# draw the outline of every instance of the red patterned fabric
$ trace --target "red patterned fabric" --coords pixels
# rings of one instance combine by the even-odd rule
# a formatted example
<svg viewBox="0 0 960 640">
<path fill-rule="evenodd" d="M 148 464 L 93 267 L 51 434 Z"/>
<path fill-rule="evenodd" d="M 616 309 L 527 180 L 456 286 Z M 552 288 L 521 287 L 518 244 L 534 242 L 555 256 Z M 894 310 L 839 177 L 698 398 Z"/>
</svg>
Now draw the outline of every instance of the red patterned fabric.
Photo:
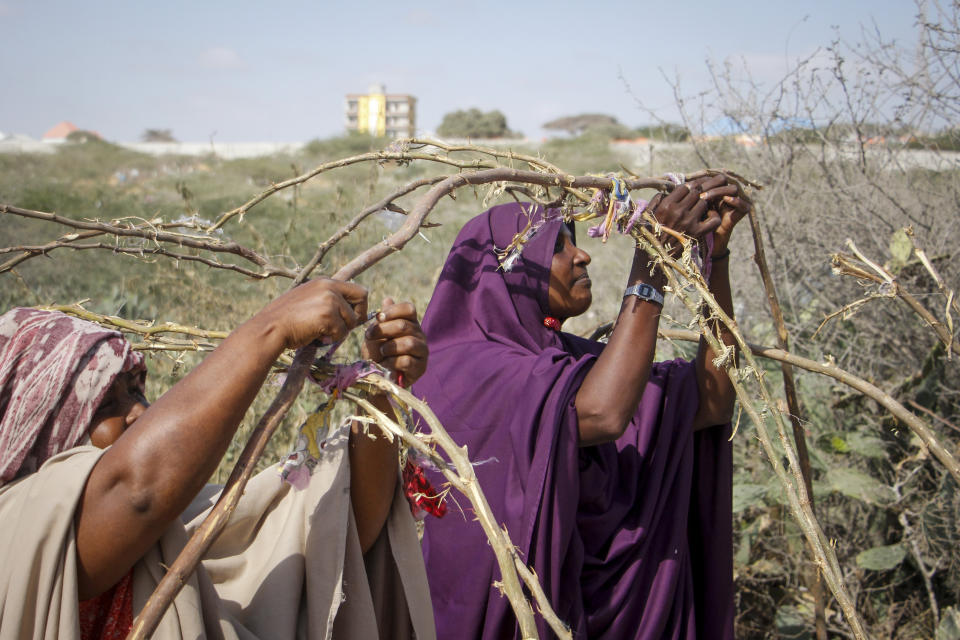
<svg viewBox="0 0 960 640">
<path fill-rule="evenodd" d="M 123 579 L 107 591 L 94 598 L 80 602 L 79 613 L 81 640 L 123 640 L 131 630 L 133 619 L 132 605 L 133 601 L 132 569 Z"/>
<path fill-rule="evenodd" d="M 141 385 L 146 373 L 142 354 L 133 351 L 121 334 L 61 313 L 25 308 L 15 308 L 0 316 L 0 486 L 13 479 L 35 471 L 50 457 L 80 444 L 84 439 L 94 414 L 116 377 L 123 372 L 142 370 Z"/>
<path fill-rule="evenodd" d="M 408 459 L 402 473 L 403 488 L 411 509 L 413 516 L 419 520 L 429 514 L 441 519 L 447 513 L 447 505 L 443 500 L 443 496 L 439 495 L 425 475 L 422 467 Z"/>
</svg>

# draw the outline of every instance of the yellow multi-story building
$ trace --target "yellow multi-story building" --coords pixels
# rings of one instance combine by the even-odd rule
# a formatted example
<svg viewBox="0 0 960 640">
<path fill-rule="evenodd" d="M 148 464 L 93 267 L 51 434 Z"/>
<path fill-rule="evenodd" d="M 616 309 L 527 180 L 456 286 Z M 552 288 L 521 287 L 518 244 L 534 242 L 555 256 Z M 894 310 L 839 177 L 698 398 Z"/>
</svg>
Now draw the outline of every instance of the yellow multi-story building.
<svg viewBox="0 0 960 640">
<path fill-rule="evenodd" d="M 415 122 L 416 97 L 405 94 L 387 94 L 383 85 L 372 85 L 367 94 L 350 94 L 346 96 L 345 108 L 346 116 L 345 125 L 348 130 L 354 130 L 376 136 L 384 136 L 394 138 L 414 137 L 416 131 Z"/>
</svg>

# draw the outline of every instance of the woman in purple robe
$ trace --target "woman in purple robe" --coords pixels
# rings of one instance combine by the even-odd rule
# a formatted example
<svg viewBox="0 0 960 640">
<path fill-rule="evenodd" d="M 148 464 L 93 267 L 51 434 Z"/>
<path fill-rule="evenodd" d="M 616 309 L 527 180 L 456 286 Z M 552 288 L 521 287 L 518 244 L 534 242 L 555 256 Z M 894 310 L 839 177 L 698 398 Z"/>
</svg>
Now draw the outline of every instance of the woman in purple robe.
<svg viewBox="0 0 960 640">
<path fill-rule="evenodd" d="M 591 260 L 556 213 L 523 203 L 494 207 L 465 225 L 452 248 L 422 323 L 432 356 L 427 372 L 413 389 L 427 401 L 451 435 L 479 463 L 475 472 L 495 515 L 541 581 L 557 615 L 571 627 L 575 638 L 733 638 L 731 499 L 732 469 L 729 423 L 735 395 L 726 374 L 712 365 L 714 354 L 702 341 L 695 361 L 653 362 L 665 275 L 637 249 L 617 322 L 606 346 L 558 330 L 564 320 L 584 312 L 592 301 L 587 266 Z M 426 523 L 424 549 L 439 638 L 519 638 L 515 616 L 495 584 L 501 575 L 481 530 L 469 515 L 452 514 Z M 710 288 L 720 305 L 732 316 L 727 244 L 733 228 L 751 206 L 720 176 L 681 184 L 657 204 L 654 214 L 663 226 L 699 238 L 713 233 Z M 501 268 L 495 249 L 506 247 L 531 219 L 539 227 L 509 271 Z M 541 637 L 553 637 L 545 621 L 537 618 Z"/>
</svg>

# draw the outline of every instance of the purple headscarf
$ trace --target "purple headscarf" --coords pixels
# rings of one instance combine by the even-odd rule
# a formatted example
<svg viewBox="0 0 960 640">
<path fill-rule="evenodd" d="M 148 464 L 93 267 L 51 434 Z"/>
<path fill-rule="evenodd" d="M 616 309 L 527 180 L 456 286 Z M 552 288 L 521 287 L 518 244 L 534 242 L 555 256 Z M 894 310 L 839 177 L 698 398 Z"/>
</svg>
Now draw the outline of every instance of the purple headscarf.
<svg viewBox="0 0 960 640">
<path fill-rule="evenodd" d="M 142 370 L 141 387 L 146 370 L 143 355 L 132 350 L 120 333 L 60 313 L 26 308 L 15 308 L 0 316 L 0 486 L 17 477 L 36 471 L 46 460 L 60 452 L 78 446 L 85 438 L 94 414 L 116 377 L 122 372 Z"/>
<path fill-rule="evenodd" d="M 638 410 L 623 437 L 614 443 L 579 448 L 575 394 L 603 346 L 544 327 L 550 267 L 561 220 L 527 204 L 497 206 L 465 224 L 452 248 L 423 321 L 431 352 L 427 374 L 414 386 L 458 443 L 467 447 L 472 460 L 492 460 L 475 470 L 496 518 L 504 524 L 522 556 L 535 569 L 555 609 L 578 638 L 733 638 L 731 507 L 732 452 L 723 427 L 691 431 L 699 397 L 693 364 L 683 361 L 655 364 Z M 454 510 L 441 520 L 427 519 L 424 548 L 439 638 L 519 638 L 513 611 L 494 585 L 500 574 L 480 527 Z M 500 269 L 494 247 L 503 249 L 528 222 L 527 213 L 543 223 L 509 273 Z M 538 619 L 541 637 L 551 637 L 547 625 Z"/>
</svg>

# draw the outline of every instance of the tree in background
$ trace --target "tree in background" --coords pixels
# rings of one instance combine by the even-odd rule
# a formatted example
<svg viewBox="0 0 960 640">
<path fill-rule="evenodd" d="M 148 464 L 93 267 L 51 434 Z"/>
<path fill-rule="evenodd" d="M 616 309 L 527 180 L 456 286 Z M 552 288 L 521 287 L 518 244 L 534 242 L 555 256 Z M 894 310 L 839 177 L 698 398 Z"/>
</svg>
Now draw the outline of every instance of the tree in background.
<svg viewBox="0 0 960 640">
<path fill-rule="evenodd" d="M 506 116 L 499 110 L 483 112 L 476 108 L 464 110 L 458 110 L 446 114 L 437 130 L 440 136 L 452 138 L 471 138 L 475 139 L 490 138 L 518 137 L 522 134 L 510 130 L 508 126 Z"/>
<path fill-rule="evenodd" d="M 661 123 L 659 124 L 639 126 L 634 130 L 636 137 L 643 137 L 666 142 L 685 142 L 690 140 L 690 131 L 682 125 L 670 123 Z"/>
<path fill-rule="evenodd" d="M 565 131 L 574 136 L 580 135 L 590 130 L 601 128 L 621 128 L 626 129 L 615 117 L 603 114 L 581 114 L 579 115 L 562 117 L 548 122 L 541 126 L 545 129 L 552 130 Z"/>
<path fill-rule="evenodd" d="M 149 128 L 145 130 L 141 136 L 142 142 L 159 142 L 170 143 L 177 142 L 170 129 L 153 129 Z"/>
<path fill-rule="evenodd" d="M 644 126 L 633 129 L 620 123 L 615 117 L 604 114 L 587 114 L 567 116 L 552 120 L 542 125 L 545 130 L 565 131 L 572 136 L 588 135 L 613 139 L 629 139 L 641 137 L 670 142 L 682 142 L 689 139 L 689 132 L 684 126 L 668 123 Z"/>
<path fill-rule="evenodd" d="M 101 136 L 97 132 L 79 129 L 69 133 L 66 137 L 67 142 L 80 143 L 84 143 L 95 140 L 98 141 L 102 140 Z"/>
</svg>

